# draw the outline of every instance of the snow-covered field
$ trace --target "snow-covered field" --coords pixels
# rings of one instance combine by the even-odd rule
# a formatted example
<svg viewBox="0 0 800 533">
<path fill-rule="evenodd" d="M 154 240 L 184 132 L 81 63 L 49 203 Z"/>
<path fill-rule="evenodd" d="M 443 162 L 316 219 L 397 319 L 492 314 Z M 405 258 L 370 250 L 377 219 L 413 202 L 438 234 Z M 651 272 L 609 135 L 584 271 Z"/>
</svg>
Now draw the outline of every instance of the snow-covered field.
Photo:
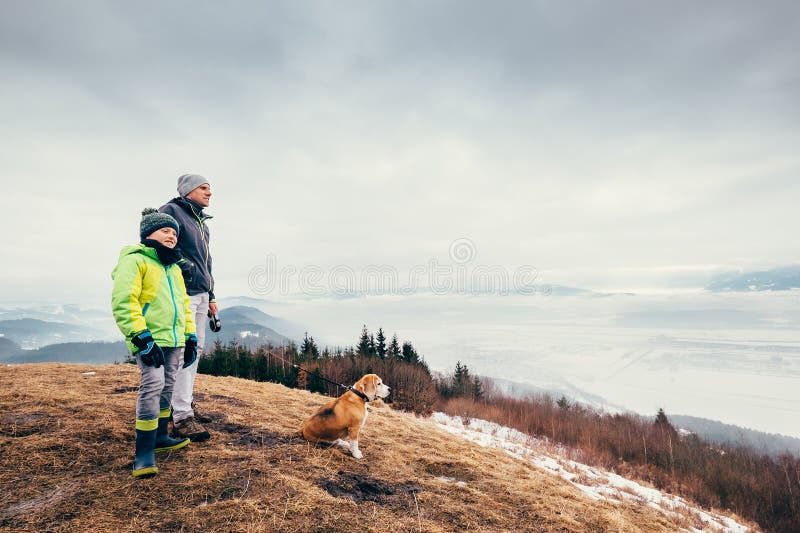
<svg viewBox="0 0 800 533">
<path fill-rule="evenodd" d="M 613 502 L 628 501 L 651 507 L 665 514 L 678 517 L 688 524 L 687 529 L 694 532 L 716 532 L 745 533 L 752 530 L 728 517 L 712 511 L 701 509 L 683 499 L 640 484 L 604 470 L 582 464 L 566 458 L 558 449 L 554 450 L 544 442 L 528 436 L 518 431 L 479 419 L 463 419 L 436 412 L 431 418 L 431 423 L 450 433 L 483 446 L 498 448 L 519 459 L 529 461 L 539 467 L 570 482 L 593 499 L 601 499 Z M 439 480 L 446 483 L 465 483 L 444 477 Z"/>
</svg>

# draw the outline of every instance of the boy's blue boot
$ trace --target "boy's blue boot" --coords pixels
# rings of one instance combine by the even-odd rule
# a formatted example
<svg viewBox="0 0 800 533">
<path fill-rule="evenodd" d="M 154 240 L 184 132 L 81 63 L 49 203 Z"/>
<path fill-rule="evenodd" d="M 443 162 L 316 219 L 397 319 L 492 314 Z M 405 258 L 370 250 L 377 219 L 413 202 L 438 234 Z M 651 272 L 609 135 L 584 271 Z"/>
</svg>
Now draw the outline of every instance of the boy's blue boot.
<svg viewBox="0 0 800 533">
<path fill-rule="evenodd" d="M 155 449 L 157 426 L 157 420 L 136 420 L 136 447 L 133 471 L 133 476 L 137 478 L 154 476 L 158 473 L 158 469 L 155 464 Z"/>
<path fill-rule="evenodd" d="M 161 409 L 159 416 L 155 444 L 155 451 L 158 452 L 177 450 L 186 446 L 190 443 L 190 438 L 176 439 L 171 438 L 168 433 L 168 426 L 172 412 L 171 408 Z"/>
</svg>

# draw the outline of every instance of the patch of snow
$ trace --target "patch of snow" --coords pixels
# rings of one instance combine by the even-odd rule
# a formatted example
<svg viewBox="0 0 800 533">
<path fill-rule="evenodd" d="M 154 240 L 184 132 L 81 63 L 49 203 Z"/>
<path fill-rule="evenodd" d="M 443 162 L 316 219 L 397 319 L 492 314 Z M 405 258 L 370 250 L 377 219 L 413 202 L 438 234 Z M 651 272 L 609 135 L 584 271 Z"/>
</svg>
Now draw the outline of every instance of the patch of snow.
<svg viewBox="0 0 800 533">
<path fill-rule="evenodd" d="M 85 372 L 81 374 L 84 375 L 89 376 L 96 375 L 96 372 L 94 371 L 88 371 L 90 372 Z"/>
<path fill-rule="evenodd" d="M 499 448 L 515 458 L 529 461 L 538 467 L 571 483 L 593 499 L 616 502 L 627 501 L 641 502 L 667 515 L 694 516 L 704 524 L 703 530 L 692 528 L 693 533 L 710 529 L 730 533 L 748 533 L 750 529 L 725 516 L 698 508 L 684 499 L 635 482 L 613 473 L 570 460 L 546 448 L 547 442 L 527 435 L 517 430 L 484 420 L 450 416 L 437 411 L 430 417 L 436 425 L 447 432 L 485 447 Z M 449 478 L 436 478 L 442 481 Z"/>
<path fill-rule="evenodd" d="M 252 332 L 248 330 L 247 330 L 239 332 L 239 333 L 242 339 L 249 337 L 254 337 L 258 338 L 260 336 L 260 332 Z"/>
<path fill-rule="evenodd" d="M 456 481 L 456 478 L 449 477 L 445 476 L 440 476 L 435 478 L 438 480 L 444 483 L 454 483 L 454 481 L 457 486 L 463 486 L 461 487 L 468 485 L 463 481 Z"/>
</svg>

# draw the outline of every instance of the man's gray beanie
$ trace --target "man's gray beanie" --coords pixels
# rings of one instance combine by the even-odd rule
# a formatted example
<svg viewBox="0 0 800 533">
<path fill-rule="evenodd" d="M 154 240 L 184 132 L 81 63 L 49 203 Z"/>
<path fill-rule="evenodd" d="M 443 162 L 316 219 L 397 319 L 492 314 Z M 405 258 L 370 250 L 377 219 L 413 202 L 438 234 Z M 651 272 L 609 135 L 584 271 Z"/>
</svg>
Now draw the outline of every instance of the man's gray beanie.
<svg viewBox="0 0 800 533">
<path fill-rule="evenodd" d="M 178 192 L 181 197 L 185 197 L 195 189 L 204 184 L 210 184 L 208 180 L 202 176 L 195 174 L 184 174 L 178 178 L 177 189 Z"/>
</svg>

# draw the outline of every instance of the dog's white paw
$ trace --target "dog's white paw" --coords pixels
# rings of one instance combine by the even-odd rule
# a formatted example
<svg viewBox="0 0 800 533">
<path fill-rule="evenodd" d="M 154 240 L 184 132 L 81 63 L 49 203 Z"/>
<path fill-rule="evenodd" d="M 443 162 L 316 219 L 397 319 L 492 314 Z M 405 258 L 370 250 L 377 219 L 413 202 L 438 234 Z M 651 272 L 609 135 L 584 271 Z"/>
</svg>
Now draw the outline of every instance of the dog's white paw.
<svg viewBox="0 0 800 533">
<path fill-rule="evenodd" d="M 359 449 L 356 449 L 352 451 L 352 456 L 357 459 L 359 459 L 363 458 L 363 454 L 362 453 Z"/>
</svg>

